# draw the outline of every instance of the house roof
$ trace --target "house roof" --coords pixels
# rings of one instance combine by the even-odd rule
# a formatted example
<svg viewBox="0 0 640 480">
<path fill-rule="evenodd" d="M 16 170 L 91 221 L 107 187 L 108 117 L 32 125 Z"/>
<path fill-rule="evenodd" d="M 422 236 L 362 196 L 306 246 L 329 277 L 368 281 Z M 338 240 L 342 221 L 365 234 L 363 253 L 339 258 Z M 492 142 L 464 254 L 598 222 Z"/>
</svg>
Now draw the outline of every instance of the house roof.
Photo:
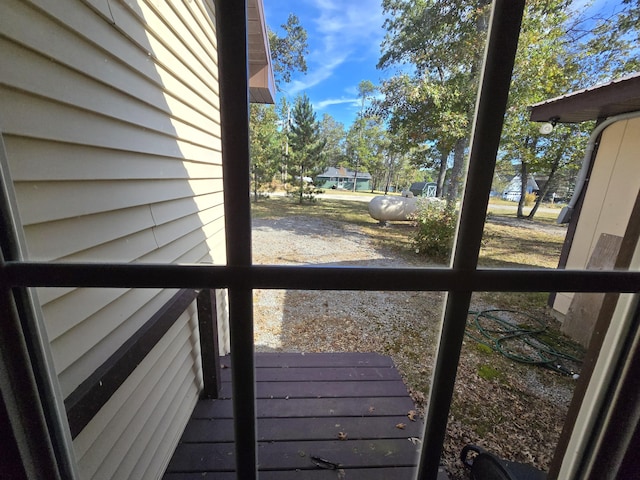
<svg viewBox="0 0 640 480">
<path fill-rule="evenodd" d="M 329 167 L 321 174 L 317 176 L 317 178 L 332 177 L 342 177 L 353 178 L 355 172 L 351 170 L 347 169 L 343 167 Z M 358 179 L 371 179 L 370 173 L 358 171 L 357 176 Z"/>
<path fill-rule="evenodd" d="M 423 190 L 429 185 L 436 185 L 436 183 L 434 182 L 413 182 L 410 187 L 410 190 L 415 190 L 419 189 Z"/>
<path fill-rule="evenodd" d="M 545 122 L 553 120 L 562 123 L 576 123 L 610 117 L 616 115 L 640 110 L 640 72 L 607 83 L 594 86 L 536 104 L 530 107 L 532 121 Z"/>
<path fill-rule="evenodd" d="M 271 59 L 267 28 L 265 18 L 263 4 L 263 0 L 249 0 L 247 8 L 248 34 L 248 52 L 250 101 L 253 103 L 275 103 L 275 83 Z"/>
</svg>

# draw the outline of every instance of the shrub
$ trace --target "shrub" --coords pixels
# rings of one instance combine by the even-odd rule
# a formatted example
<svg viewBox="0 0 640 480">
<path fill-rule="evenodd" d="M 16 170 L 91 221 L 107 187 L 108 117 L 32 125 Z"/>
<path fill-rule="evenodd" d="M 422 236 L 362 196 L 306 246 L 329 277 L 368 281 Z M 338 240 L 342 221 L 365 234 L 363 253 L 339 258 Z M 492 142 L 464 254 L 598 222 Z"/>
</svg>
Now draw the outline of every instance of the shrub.
<svg viewBox="0 0 640 480">
<path fill-rule="evenodd" d="M 413 247 L 417 253 L 437 259 L 447 261 L 451 254 L 457 221 L 457 216 L 454 209 L 447 206 L 445 202 L 439 200 L 427 199 L 419 199 L 417 205 L 416 211 L 412 218 L 416 227 L 416 230 L 413 242 Z"/>
<path fill-rule="evenodd" d="M 525 194 L 524 205 L 527 206 L 533 206 L 536 200 L 536 194 L 534 193 L 527 193 Z"/>
</svg>

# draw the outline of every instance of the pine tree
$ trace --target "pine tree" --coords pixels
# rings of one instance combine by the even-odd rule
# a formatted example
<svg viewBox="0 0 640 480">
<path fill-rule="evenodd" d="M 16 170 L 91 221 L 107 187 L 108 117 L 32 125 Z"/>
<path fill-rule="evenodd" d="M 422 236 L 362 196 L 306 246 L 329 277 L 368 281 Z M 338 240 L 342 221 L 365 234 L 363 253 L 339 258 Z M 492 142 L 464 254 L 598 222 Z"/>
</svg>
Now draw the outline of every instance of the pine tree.
<svg viewBox="0 0 640 480">
<path fill-rule="evenodd" d="M 298 185 L 298 191 L 299 203 L 302 203 L 305 195 L 312 198 L 312 191 L 306 187 L 305 177 L 313 178 L 324 170 L 324 153 L 325 141 L 321 139 L 317 120 L 308 96 L 297 96 L 292 112 L 289 141 L 290 151 L 290 171 Z"/>
</svg>

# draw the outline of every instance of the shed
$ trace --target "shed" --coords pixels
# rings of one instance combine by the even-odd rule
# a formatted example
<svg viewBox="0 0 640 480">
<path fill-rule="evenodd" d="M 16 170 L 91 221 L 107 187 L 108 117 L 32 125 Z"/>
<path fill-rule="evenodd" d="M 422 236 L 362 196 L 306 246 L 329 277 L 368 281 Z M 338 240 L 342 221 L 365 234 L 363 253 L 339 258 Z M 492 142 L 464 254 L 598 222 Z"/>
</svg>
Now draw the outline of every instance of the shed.
<svg viewBox="0 0 640 480">
<path fill-rule="evenodd" d="M 540 103 L 531 107 L 531 120 L 536 121 L 548 121 L 562 123 L 578 123 L 594 119 L 598 122 L 585 156 L 574 195 L 567 210 L 559 221 L 570 221 L 558 268 L 574 269 L 587 268 L 611 269 L 616 268 L 628 268 L 626 258 L 637 245 L 640 222 L 637 205 L 640 188 L 640 172 L 638 164 L 638 153 L 640 149 L 640 74 L 635 74 L 624 78 Z M 596 317 L 600 309 L 601 299 L 593 298 L 585 304 L 584 294 L 577 296 L 571 293 L 559 292 L 551 297 L 552 308 L 573 325 L 572 317 L 580 317 L 575 326 L 564 325 L 565 330 L 584 344 L 588 344 Z"/>
<path fill-rule="evenodd" d="M 437 190 L 437 184 L 434 182 L 413 182 L 410 187 L 409 190 L 414 196 L 419 197 L 435 197 Z"/>
</svg>

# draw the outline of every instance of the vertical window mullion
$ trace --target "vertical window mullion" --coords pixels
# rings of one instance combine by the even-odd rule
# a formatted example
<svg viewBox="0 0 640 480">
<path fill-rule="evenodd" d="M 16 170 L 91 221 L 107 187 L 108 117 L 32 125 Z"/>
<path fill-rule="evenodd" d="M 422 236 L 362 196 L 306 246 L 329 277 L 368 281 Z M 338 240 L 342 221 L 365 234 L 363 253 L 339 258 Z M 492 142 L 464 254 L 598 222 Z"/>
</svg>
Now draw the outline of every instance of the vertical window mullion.
<svg viewBox="0 0 640 480">
<path fill-rule="evenodd" d="M 506 106 L 525 0 L 496 0 L 493 5 L 477 102 L 469 158 L 469 166 L 463 198 L 452 263 L 453 270 L 474 271 L 477 265 L 488 201 Z M 425 433 L 417 475 L 419 479 L 436 479 L 447 425 L 448 414 L 452 398 L 457 369 L 472 292 L 450 292 L 447 297 L 440 340 L 436 358 L 426 417 Z"/>
<path fill-rule="evenodd" d="M 249 186 L 249 108 L 247 7 L 246 0 L 233 1 L 217 0 L 215 4 L 219 55 L 220 102 L 222 131 L 223 175 L 227 261 L 229 267 L 251 267 L 251 220 Z M 229 304 L 232 374 L 232 392 L 237 479 L 257 479 L 256 413 L 253 332 L 253 316 L 252 293 L 250 279 L 246 278 L 246 282 L 235 282 L 229 285 Z"/>
</svg>

